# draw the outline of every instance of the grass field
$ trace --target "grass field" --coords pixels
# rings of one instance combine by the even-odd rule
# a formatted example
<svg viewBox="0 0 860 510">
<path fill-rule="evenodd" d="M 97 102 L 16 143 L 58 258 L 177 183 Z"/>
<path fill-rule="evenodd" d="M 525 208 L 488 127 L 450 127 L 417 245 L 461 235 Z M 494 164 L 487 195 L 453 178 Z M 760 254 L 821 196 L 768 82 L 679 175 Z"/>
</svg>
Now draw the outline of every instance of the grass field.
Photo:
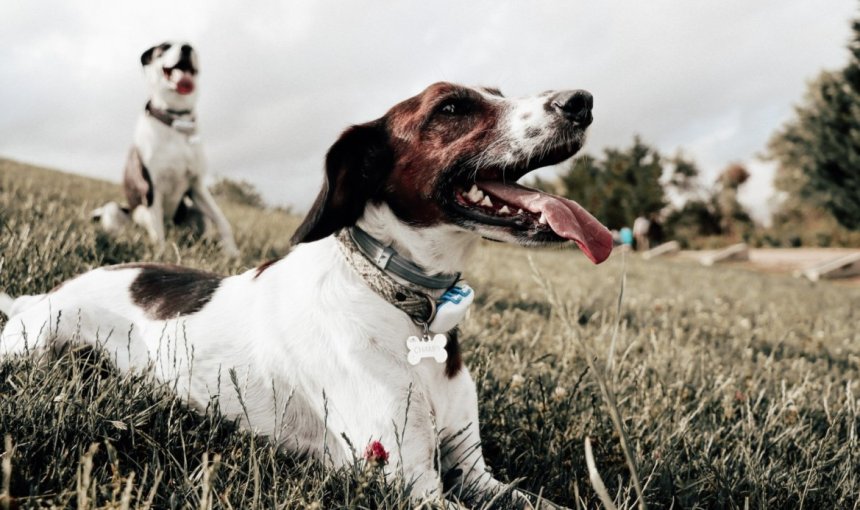
<svg viewBox="0 0 860 510">
<path fill-rule="evenodd" d="M 497 477 L 571 507 L 600 507 L 586 468 L 583 443 L 590 436 L 597 468 L 619 508 L 637 505 L 630 474 L 595 373 L 588 368 L 586 351 L 595 353 L 596 365 L 614 394 L 650 508 L 860 508 L 860 389 L 857 382 L 860 371 L 860 289 L 724 268 L 703 268 L 688 262 L 643 261 L 629 257 L 616 347 L 609 357 L 622 271 L 620 252 L 598 267 L 574 251 L 540 251 L 486 244 L 470 263 L 466 274 L 479 296 L 461 337 L 465 358 L 478 385 L 485 454 Z M 148 383 L 142 376 L 118 375 L 98 353 L 77 349 L 45 363 L 20 358 L 0 362 L 0 435 L 6 436 L 0 502 L 22 507 L 138 508 L 409 508 L 401 484 L 385 484 L 378 470 L 362 468 L 333 472 L 314 461 L 291 457 L 270 447 L 264 438 L 240 432 L 213 411 L 203 416 L 189 410 L 165 388 Z M 181 232 L 170 231 L 168 250 L 157 255 L 137 230 L 110 241 L 87 220 L 87 211 L 107 199 L 120 197 L 116 185 L 0 160 L 0 289 L 13 294 L 45 292 L 68 277 L 101 265 L 134 260 L 157 260 L 236 274 L 285 251 L 297 219 L 282 213 L 226 203 L 223 208 L 233 224 L 243 257 L 233 263 L 223 259 L 217 246 L 184 238 Z"/>
</svg>

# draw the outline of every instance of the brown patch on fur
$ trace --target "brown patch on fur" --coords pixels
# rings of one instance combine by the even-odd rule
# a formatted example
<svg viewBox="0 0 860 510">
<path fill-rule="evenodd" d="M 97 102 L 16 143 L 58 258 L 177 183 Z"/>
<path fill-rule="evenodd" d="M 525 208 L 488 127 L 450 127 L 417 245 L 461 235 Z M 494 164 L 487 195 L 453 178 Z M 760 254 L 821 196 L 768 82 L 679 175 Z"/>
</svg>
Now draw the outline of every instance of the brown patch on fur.
<svg viewBox="0 0 860 510">
<path fill-rule="evenodd" d="M 459 346 L 458 339 L 459 331 L 457 327 L 447 333 L 448 341 L 445 348 L 448 354 L 445 367 L 445 375 L 450 379 L 456 376 L 460 371 L 462 367 L 462 354 Z"/>
<path fill-rule="evenodd" d="M 267 261 L 266 261 L 261 264 L 257 267 L 255 272 L 254 279 L 258 278 L 264 271 L 273 265 L 282 259 L 272 259 Z"/>
<path fill-rule="evenodd" d="M 164 320 L 194 313 L 202 309 L 210 300 L 224 278 L 219 275 L 199 270 L 173 265 L 140 263 L 115 266 L 110 269 L 140 269 L 140 272 L 129 288 L 133 301 L 147 312 L 153 319 Z"/>
<path fill-rule="evenodd" d="M 148 206 L 152 204 L 153 200 L 153 188 L 150 176 L 147 169 L 143 164 L 140 153 L 136 147 L 132 147 L 128 155 L 124 174 L 123 185 L 128 205 L 130 211 L 134 211 L 137 206 L 141 205 Z"/>
<path fill-rule="evenodd" d="M 502 110 L 476 90 L 449 83 L 441 82 L 430 86 L 418 95 L 393 107 L 384 118 L 390 134 L 394 157 L 393 168 L 383 188 L 383 199 L 401 219 L 414 225 L 426 226 L 446 221 L 436 193 L 441 179 L 447 178 L 446 173 L 466 161 L 480 156 L 498 136 L 497 125 Z M 445 113 L 444 106 L 455 105 L 455 114 Z"/>
<path fill-rule="evenodd" d="M 363 212 L 367 203 L 386 203 L 401 220 L 414 226 L 429 226 L 449 221 L 443 207 L 448 197 L 439 196 L 443 185 L 463 176 L 456 175 L 467 163 L 483 156 L 499 137 L 498 121 L 505 112 L 501 102 L 486 95 L 495 93 L 494 89 L 476 89 L 439 81 L 417 95 L 394 106 L 381 119 L 348 128 L 327 152 L 325 179 L 323 186 L 308 214 L 291 239 L 291 244 L 314 241 L 332 234 L 345 227 L 354 225 Z M 502 169 L 486 168 L 475 177 L 482 179 L 501 179 Z"/>
</svg>

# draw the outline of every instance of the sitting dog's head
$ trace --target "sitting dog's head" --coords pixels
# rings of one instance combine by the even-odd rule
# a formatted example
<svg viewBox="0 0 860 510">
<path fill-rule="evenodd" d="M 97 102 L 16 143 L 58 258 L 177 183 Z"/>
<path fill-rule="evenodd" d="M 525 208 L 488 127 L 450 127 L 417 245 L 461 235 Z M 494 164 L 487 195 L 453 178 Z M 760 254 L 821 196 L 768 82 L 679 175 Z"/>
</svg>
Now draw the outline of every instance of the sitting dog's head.
<svg viewBox="0 0 860 510">
<path fill-rule="evenodd" d="M 296 243 L 318 240 L 357 222 L 368 203 L 385 203 L 406 224 L 419 227 L 449 224 L 490 239 L 534 246 L 574 241 L 593 262 L 606 260 L 612 248 L 612 237 L 606 228 L 577 203 L 519 185 L 516 181 L 533 170 L 562 162 L 575 154 L 583 144 L 587 128 L 592 122 L 592 95 L 583 90 L 547 92 L 534 97 L 509 99 L 495 89 L 465 87 L 448 83 L 436 83 L 414 97 L 396 105 L 378 120 L 349 128 L 327 153 L 325 183 L 314 205 L 292 240 Z"/>
<path fill-rule="evenodd" d="M 181 42 L 164 42 L 145 51 L 141 56 L 141 61 L 147 81 L 149 85 L 151 98 L 160 100 L 167 108 L 181 110 L 193 108 L 197 95 L 197 77 L 199 70 L 198 57 L 191 45 Z"/>
</svg>

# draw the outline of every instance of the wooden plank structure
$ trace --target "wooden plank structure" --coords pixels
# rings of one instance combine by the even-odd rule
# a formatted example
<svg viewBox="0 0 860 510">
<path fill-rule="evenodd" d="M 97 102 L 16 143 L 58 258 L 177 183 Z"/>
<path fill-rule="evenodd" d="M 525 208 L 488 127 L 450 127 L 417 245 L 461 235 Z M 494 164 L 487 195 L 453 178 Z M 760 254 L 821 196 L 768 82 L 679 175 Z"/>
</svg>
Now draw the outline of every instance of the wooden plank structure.
<svg viewBox="0 0 860 510">
<path fill-rule="evenodd" d="M 823 279 L 833 279 L 842 278 L 860 275 L 860 253 L 851 253 L 822 263 L 807 269 L 801 271 L 801 275 L 814 282 Z"/>
<path fill-rule="evenodd" d="M 700 263 L 705 266 L 712 266 L 717 263 L 731 261 L 749 261 L 749 248 L 746 243 L 737 243 L 711 254 L 701 257 Z"/>
<path fill-rule="evenodd" d="M 658 257 L 677 254 L 680 250 L 680 244 L 676 241 L 673 240 L 659 245 L 643 253 L 643 259 L 648 260 Z"/>
</svg>

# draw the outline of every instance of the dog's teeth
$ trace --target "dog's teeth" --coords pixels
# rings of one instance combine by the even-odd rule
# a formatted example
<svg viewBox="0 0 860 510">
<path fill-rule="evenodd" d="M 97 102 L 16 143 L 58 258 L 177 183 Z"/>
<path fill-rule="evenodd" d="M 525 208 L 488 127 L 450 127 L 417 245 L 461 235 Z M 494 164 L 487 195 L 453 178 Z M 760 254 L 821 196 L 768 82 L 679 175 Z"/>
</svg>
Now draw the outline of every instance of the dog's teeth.
<svg viewBox="0 0 860 510">
<path fill-rule="evenodd" d="M 522 208 L 518 209 L 517 214 L 522 214 L 525 212 L 521 209 Z"/>
<path fill-rule="evenodd" d="M 479 203 L 484 197 L 484 193 L 475 185 L 473 185 L 465 196 L 473 203 Z"/>
<path fill-rule="evenodd" d="M 480 201 L 480 205 L 487 207 L 492 207 L 492 202 L 489 196 L 485 196 L 481 202 Z"/>
<path fill-rule="evenodd" d="M 541 215 L 539 219 L 539 223 L 542 224 L 546 224 L 548 223 L 546 217 L 544 213 L 541 213 Z"/>
<path fill-rule="evenodd" d="M 502 206 L 499 211 L 499 213 L 504 214 L 510 214 L 510 209 L 506 206 Z"/>
</svg>

